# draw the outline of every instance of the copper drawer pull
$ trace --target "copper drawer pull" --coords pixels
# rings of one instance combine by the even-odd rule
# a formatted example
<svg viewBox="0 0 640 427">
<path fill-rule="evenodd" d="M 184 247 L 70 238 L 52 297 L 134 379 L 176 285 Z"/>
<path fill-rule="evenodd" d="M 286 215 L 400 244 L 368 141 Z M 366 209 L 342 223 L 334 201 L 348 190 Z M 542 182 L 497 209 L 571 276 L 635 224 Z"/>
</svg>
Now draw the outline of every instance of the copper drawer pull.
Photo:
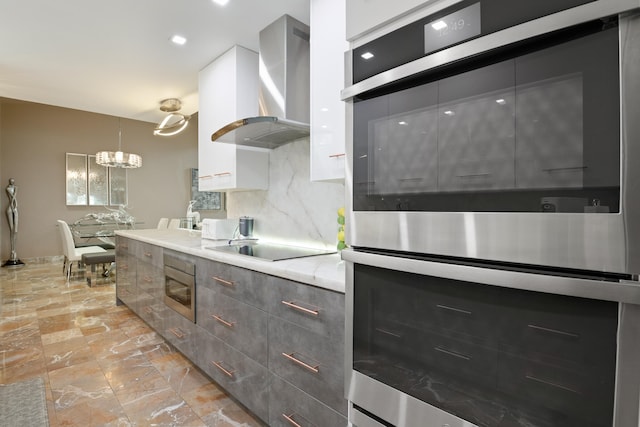
<svg viewBox="0 0 640 427">
<path fill-rule="evenodd" d="M 145 252 L 144 255 L 146 257 L 152 258 L 150 257 L 152 257 L 152 253 L 148 252 Z"/>
<path fill-rule="evenodd" d="M 210 314 L 212 318 L 226 326 L 231 328 L 234 327 L 235 322 L 229 322 L 218 316 L 214 314 Z"/>
<path fill-rule="evenodd" d="M 213 361 L 211 361 L 209 362 L 221 371 L 226 375 L 231 378 L 235 377 L 234 376 L 235 370 L 232 370 L 230 371 L 226 369 L 221 365 L 222 361 L 217 362 Z"/>
<path fill-rule="evenodd" d="M 297 427 L 302 427 L 302 425 L 296 422 L 293 418 L 293 416 L 296 414 L 294 413 L 289 414 L 291 415 L 287 415 L 283 413 L 282 414 L 282 415 L 292 426 Z"/>
<path fill-rule="evenodd" d="M 339 154 L 334 154 L 328 156 L 331 158 L 337 158 L 342 157 L 346 155 L 346 153 L 337 153 Z"/>
<path fill-rule="evenodd" d="M 310 365 L 300 360 L 293 356 L 294 353 L 289 354 L 282 352 L 284 353 L 281 353 L 284 357 L 301 366 L 316 374 L 319 373 L 319 365 L 313 366 Z"/>
<path fill-rule="evenodd" d="M 185 337 L 185 334 L 181 332 L 179 328 L 170 328 L 169 331 L 174 334 L 177 338 L 181 339 Z"/>
<path fill-rule="evenodd" d="M 231 281 L 228 281 L 218 277 L 214 276 L 212 276 L 212 279 L 217 282 L 225 286 L 231 287 L 235 286 L 235 283 Z"/>
<path fill-rule="evenodd" d="M 320 315 L 319 314 L 319 310 L 312 310 L 301 306 L 296 304 L 292 301 L 284 301 L 283 299 L 282 304 L 283 304 L 292 308 L 303 312 L 309 314 L 316 316 Z"/>
<path fill-rule="evenodd" d="M 217 177 L 222 176 L 226 176 L 231 175 L 231 172 L 223 172 L 219 173 L 215 173 L 214 176 Z"/>
<path fill-rule="evenodd" d="M 143 279 L 144 282 L 149 283 L 153 282 L 153 281 L 152 277 L 147 276 L 146 275 Z"/>
<path fill-rule="evenodd" d="M 204 175 L 197 177 L 200 179 L 207 179 L 212 178 L 212 175 L 208 174 L 210 175 Z"/>
</svg>

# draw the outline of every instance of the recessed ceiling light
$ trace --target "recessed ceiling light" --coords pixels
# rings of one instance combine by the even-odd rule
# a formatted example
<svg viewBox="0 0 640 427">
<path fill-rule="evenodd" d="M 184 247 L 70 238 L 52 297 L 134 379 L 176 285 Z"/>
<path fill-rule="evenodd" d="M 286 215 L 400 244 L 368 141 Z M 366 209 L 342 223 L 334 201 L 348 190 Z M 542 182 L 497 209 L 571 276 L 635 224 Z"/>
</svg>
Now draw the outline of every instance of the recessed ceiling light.
<svg viewBox="0 0 640 427">
<path fill-rule="evenodd" d="M 185 37 L 178 35 L 173 35 L 170 39 L 173 43 L 179 45 L 183 45 L 185 44 L 187 40 Z"/>
<path fill-rule="evenodd" d="M 211 0 L 215 3 L 221 6 L 223 6 L 227 4 L 229 0 Z"/>
</svg>

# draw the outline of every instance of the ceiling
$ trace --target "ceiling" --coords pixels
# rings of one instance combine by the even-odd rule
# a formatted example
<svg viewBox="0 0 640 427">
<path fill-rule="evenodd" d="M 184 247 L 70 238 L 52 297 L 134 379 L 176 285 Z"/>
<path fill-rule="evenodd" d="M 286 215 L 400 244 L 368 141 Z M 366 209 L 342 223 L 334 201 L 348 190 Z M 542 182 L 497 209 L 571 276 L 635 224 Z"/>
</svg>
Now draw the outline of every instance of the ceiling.
<svg viewBox="0 0 640 427">
<path fill-rule="evenodd" d="M 0 0 L 0 96 L 150 122 L 159 122 L 166 114 L 159 110 L 160 101 L 167 98 L 180 98 L 183 103 L 182 113 L 191 114 L 198 111 L 198 72 L 217 57 L 236 44 L 258 51 L 258 32 L 285 13 L 305 23 L 309 24 L 309 0 L 230 0 L 226 6 L 219 6 L 211 0 Z M 176 33 L 187 38 L 186 44 L 180 47 L 168 40 Z"/>
</svg>

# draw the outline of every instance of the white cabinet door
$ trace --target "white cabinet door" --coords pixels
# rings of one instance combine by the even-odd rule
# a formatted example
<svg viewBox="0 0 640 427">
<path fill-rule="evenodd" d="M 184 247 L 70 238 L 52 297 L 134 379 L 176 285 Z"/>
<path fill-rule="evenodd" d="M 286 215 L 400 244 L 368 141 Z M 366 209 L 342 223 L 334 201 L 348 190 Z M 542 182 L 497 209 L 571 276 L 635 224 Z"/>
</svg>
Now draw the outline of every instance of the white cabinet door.
<svg viewBox="0 0 640 427">
<path fill-rule="evenodd" d="M 268 152 L 239 146 L 211 141 L 211 135 L 222 127 L 236 120 L 258 115 L 258 54 L 240 46 L 235 46 L 199 72 L 199 116 L 198 145 L 199 191 L 219 191 L 245 189 L 266 189 L 268 185 Z"/>
<path fill-rule="evenodd" d="M 347 40 L 352 40 L 362 35 L 368 31 L 382 25 L 395 18 L 415 9 L 424 4 L 429 3 L 429 0 L 348 0 L 346 3 L 346 36 Z"/>
<path fill-rule="evenodd" d="M 345 0 L 311 0 L 310 9 L 311 33 L 310 37 L 311 109 L 311 131 L 310 140 L 311 146 L 310 161 L 311 181 L 334 180 L 345 179 L 345 104 L 340 98 L 340 92 L 344 87 L 344 54 L 348 49 L 348 44 L 345 39 Z"/>
</svg>

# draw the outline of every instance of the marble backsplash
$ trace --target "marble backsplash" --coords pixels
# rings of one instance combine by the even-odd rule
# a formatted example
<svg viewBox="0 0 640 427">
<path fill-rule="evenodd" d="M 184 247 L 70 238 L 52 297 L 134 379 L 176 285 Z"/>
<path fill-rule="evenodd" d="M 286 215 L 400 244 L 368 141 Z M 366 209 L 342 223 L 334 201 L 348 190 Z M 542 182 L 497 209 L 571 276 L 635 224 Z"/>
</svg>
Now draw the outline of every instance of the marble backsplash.
<svg viewBox="0 0 640 427">
<path fill-rule="evenodd" d="M 254 217 L 254 236 L 260 239 L 304 246 L 327 248 L 335 248 L 337 241 L 337 209 L 345 204 L 345 188 L 343 182 L 310 182 L 310 145 L 308 139 L 302 139 L 271 150 L 269 160 L 269 189 L 265 191 L 239 191 L 227 193 L 227 210 L 228 218 L 238 218 L 242 216 Z"/>
</svg>

